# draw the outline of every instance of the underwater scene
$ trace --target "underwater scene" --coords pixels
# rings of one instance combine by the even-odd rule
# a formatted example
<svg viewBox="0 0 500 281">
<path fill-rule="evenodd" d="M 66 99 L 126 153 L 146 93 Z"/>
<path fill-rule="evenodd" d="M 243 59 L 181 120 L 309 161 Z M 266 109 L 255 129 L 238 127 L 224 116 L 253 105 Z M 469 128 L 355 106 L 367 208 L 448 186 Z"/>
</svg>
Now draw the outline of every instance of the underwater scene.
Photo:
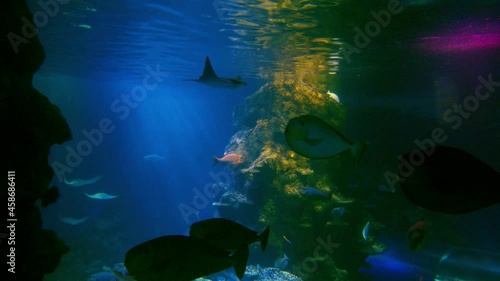
<svg viewBox="0 0 500 281">
<path fill-rule="evenodd" d="M 53 260 L 39 258 L 40 265 L 51 270 L 23 269 L 39 273 L 45 281 L 179 281 L 200 280 L 223 281 L 499 281 L 500 277 L 500 1 L 490 0 L 191 0 L 179 1 L 157 0 L 27 0 L 33 18 L 26 16 L 18 33 L 7 33 L 12 50 L 20 56 L 36 35 L 44 52 L 39 67 L 33 67 L 32 87 L 56 107 L 64 120 L 50 119 L 63 135 L 49 147 L 47 164 L 53 175 L 36 202 L 42 228 L 52 233 L 49 239 L 34 239 Z M 53 134 L 44 129 L 37 136 Z"/>
</svg>

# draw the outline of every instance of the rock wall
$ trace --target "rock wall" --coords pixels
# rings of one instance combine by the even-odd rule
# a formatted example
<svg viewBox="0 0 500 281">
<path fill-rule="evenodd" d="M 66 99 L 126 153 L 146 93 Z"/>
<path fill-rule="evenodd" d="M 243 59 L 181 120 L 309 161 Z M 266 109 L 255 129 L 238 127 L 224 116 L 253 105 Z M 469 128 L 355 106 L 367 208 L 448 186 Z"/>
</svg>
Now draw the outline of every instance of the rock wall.
<svg viewBox="0 0 500 281">
<path fill-rule="evenodd" d="M 68 125 L 57 107 L 51 103 L 45 96 L 32 87 L 32 77 L 44 60 L 44 51 L 37 37 L 27 31 L 26 24 L 33 18 L 25 1 L 7 0 L 0 2 L 0 113 L 2 117 L 3 142 L 1 155 L 4 177 L 7 178 L 8 171 L 15 171 L 14 184 L 15 194 L 8 194 L 8 185 L 4 179 L 4 191 L 0 196 L 3 209 L 2 224 L 6 224 L 6 218 L 15 218 L 14 227 L 1 230 L 2 234 L 0 243 L 2 264 L 16 273 L 9 273 L 8 280 L 43 280 L 44 274 L 52 272 L 57 266 L 61 257 L 68 249 L 64 242 L 51 230 L 42 229 L 42 221 L 39 209 L 35 204 L 41 198 L 47 198 L 46 194 L 52 194 L 49 204 L 57 198 L 57 192 L 48 193 L 48 186 L 54 174 L 48 163 L 49 149 L 54 144 L 59 144 L 71 139 L 71 133 Z M 7 199 L 15 203 L 14 209 L 7 209 Z"/>
</svg>

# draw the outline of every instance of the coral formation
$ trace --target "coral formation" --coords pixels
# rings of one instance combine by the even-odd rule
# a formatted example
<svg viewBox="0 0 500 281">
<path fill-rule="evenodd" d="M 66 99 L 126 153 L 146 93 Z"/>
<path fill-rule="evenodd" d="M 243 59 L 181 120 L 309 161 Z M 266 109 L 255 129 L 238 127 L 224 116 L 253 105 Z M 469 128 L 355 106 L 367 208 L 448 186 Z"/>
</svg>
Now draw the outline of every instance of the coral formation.
<svg viewBox="0 0 500 281">
<path fill-rule="evenodd" d="M 352 164 L 351 155 L 345 153 L 330 159 L 320 160 L 311 160 L 298 155 L 288 147 L 283 133 L 289 119 L 306 114 L 313 114 L 323 119 L 341 130 L 345 115 L 345 111 L 342 105 L 328 95 L 326 90 L 318 87 L 313 72 L 292 77 L 285 75 L 277 75 L 273 81 L 266 84 L 237 107 L 233 115 L 233 122 L 238 130 L 229 141 L 225 151 L 243 155 L 244 163 L 235 170 L 235 181 L 231 188 L 223 197 L 230 193 L 237 193 L 239 198 L 246 197 L 245 202 L 253 202 L 256 214 L 258 228 L 271 225 L 270 247 L 276 256 L 286 252 L 290 264 L 287 270 L 306 280 L 346 280 L 356 275 L 359 267 L 364 265 L 365 258 L 369 255 L 383 252 L 383 247 L 370 240 L 364 240 L 361 234 L 363 226 L 369 218 L 363 208 L 359 208 L 354 199 L 349 197 L 342 186 L 346 176 L 344 171 Z M 313 200 L 299 193 L 299 187 L 312 186 L 332 196 L 332 200 Z M 348 210 L 345 216 L 336 219 L 331 213 L 332 208 L 343 205 Z M 232 219 L 246 220 L 249 213 L 233 208 L 230 215 Z M 316 250 L 319 246 L 321 256 Z"/>
<path fill-rule="evenodd" d="M 296 276 L 285 271 L 282 271 L 276 268 L 259 268 L 252 266 L 248 266 L 245 273 L 245 278 L 244 276 L 243 281 L 301 281 L 301 279 Z"/>
</svg>

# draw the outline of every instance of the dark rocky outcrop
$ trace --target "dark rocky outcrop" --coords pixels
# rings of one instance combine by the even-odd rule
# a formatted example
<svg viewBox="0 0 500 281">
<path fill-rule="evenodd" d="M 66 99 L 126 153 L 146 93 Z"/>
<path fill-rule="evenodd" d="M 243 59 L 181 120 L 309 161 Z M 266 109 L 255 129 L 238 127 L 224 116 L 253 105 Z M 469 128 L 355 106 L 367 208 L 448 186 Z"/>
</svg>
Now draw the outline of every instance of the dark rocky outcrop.
<svg viewBox="0 0 500 281">
<path fill-rule="evenodd" d="M 7 171 L 15 171 L 15 195 L 15 208 L 7 210 L 7 189 L 2 192 L 0 203 L 4 206 L 2 219 L 4 225 L 7 217 L 15 218 L 15 231 L 6 234 L 15 238 L 15 245 L 7 245 L 7 240 L 2 237 L 0 245 L 2 250 L 1 261 L 4 266 L 7 264 L 6 257 L 13 246 L 15 255 L 15 274 L 9 273 L 9 280 L 43 280 L 44 275 L 55 270 L 63 254 L 68 251 L 68 247 L 52 230 L 42 229 L 42 221 L 39 209 L 36 205 L 36 201 L 44 196 L 53 177 L 53 171 L 48 164 L 48 157 L 51 146 L 71 139 L 71 133 L 68 125 L 57 107 L 51 103 L 45 96 L 32 87 L 32 77 L 44 60 L 44 51 L 35 34 L 29 34 L 26 27 L 32 16 L 25 1 L 5 0 L 0 3 L 0 113 L 2 117 L 3 142 L 1 155 L 4 177 L 7 177 Z"/>
</svg>

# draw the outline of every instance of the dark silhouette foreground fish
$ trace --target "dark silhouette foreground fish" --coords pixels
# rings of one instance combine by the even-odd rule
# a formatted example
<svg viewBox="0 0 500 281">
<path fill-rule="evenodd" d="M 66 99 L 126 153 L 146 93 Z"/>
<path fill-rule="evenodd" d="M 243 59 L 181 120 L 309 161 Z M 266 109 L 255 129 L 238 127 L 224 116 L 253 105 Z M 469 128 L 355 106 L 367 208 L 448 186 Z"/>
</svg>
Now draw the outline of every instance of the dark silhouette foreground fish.
<svg viewBox="0 0 500 281">
<path fill-rule="evenodd" d="M 400 159 L 398 170 L 398 178 L 403 191 L 407 198 L 420 207 L 436 212 L 450 214 L 461 214 L 478 210 L 500 202 L 500 174 L 491 167 L 472 155 L 460 149 L 446 146 L 429 147 L 427 151 L 418 150 L 407 153 Z"/>
<path fill-rule="evenodd" d="M 236 222 L 222 218 L 215 218 L 197 222 L 191 225 L 190 230 L 190 236 L 193 237 L 204 240 L 210 244 L 224 250 L 234 251 L 240 248 L 242 244 L 249 245 L 255 242 L 260 242 L 262 250 L 263 252 L 266 248 L 270 231 L 269 226 L 260 234 Z"/>
<path fill-rule="evenodd" d="M 285 130 L 285 134 L 288 145 L 298 154 L 307 158 L 316 159 L 331 158 L 343 152 L 350 150 L 356 161 L 358 161 L 363 153 L 366 145 L 365 142 L 358 142 L 354 143 L 345 137 L 332 126 L 323 120 L 313 115 L 303 115 L 289 120 Z"/>
<path fill-rule="evenodd" d="M 199 77 L 199 79 L 186 79 L 183 81 L 193 81 L 207 85 L 212 87 L 221 88 L 238 88 L 236 87 L 247 85 L 247 83 L 241 80 L 242 79 L 238 76 L 234 78 L 219 77 L 215 72 L 207 55 L 204 70 L 202 76 Z"/>
<path fill-rule="evenodd" d="M 248 258 L 248 245 L 243 245 L 233 253 L 229 251 L 218 248 L 209 244 L 205 241 L 192 237 L 176 235 L 159 237 L 140 244 L 127 251 L 125 258 L 125 265 L 130 276 L 134 277 L 136 281 L 189 281 L 233 267 L 239 279 L 243 278 L 245 271 Z"/>
</svg>

